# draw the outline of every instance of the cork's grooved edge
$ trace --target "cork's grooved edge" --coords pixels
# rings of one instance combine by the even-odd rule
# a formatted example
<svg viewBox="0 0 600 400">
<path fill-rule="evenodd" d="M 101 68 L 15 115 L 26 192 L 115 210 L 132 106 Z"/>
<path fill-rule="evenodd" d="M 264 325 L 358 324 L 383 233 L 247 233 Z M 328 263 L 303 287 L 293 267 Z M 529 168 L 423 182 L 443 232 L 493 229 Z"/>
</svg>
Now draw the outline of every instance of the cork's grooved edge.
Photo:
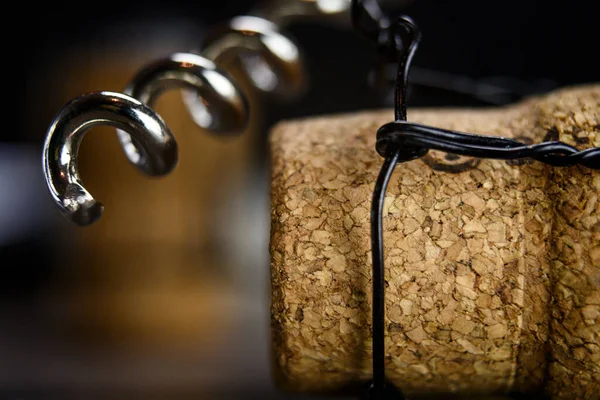
<svg viewBox="0 0 600 400">
<path fill-rule="evenodd" d="M 435 170 L 430 166 L 467 163 L 433 152 L 427 158 L 400 165 L 392 177 L 384 212 L 384 237 L 386 268 L 387 376 L 409 393 L 539 391 L 544 385 L 556 399 L 580 394 L 592 396 L 600 393 L 600 300 L 600 178 L 597 172 L 578 167 L 560 169 L 533 162 L 478 161 L 469 169 L 456 174 Z M 370 377 L 370 314 L 371 278 L 369 210 L 372 189 L 381 161 L 373 148 L 376 129 L 391 119 L 391 111 L 312 119 L 280 124 L 272 133 L 272 227 L 271 231 L 272 311 L 275 369 L 280 385 L 295 390 L 320 391 L 337 390 Z M 558 139 L 582 148 L 600 144 L 600 86 L 566 90 L 507 108 L 492 110 L 416 111 L 408 114 L 411 121 L 469 132 L 505 136 L 533 142 Z"/>
</svg>

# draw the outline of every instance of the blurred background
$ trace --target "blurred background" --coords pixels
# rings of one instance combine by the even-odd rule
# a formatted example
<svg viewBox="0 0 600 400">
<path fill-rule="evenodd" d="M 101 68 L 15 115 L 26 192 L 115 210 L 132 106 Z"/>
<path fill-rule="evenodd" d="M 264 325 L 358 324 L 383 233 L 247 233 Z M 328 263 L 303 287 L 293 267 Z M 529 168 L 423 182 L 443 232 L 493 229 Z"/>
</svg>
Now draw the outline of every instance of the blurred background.
<svg viewBox="0 0 600 400">
<path fill-rule="evenodd" d="M 14 2 L 3 20 L 4 53 L 2 66 L 7 88 L 0 146 L 0 398 L 98 398 L 115 397 L 178 398 L 301 398 L 278 393 L 271 380 L 269 344 L 269 186 L 267 136 L 271 126 L 282 119 L 391 107 L 390 90 L 375 89 L 368 81 L 376 56 L 373 45 L 351 30 L 347 13 L 330 20 L 296 19 L 286 28 L 301 47 L 310 79 L 303 97 L 286 103 L 259 94 L 243 83 L 253 108 L 250 128 L 239 138 L 217 138 L 199 130 L 186 112 L 178 92 L 165 93 L 154 107 L 169 124 L 180 146 L 180 162 L 174 173 L 161 179 L 144 178 L 126 162 L 112 128 L 97 128 L 83 140 L 79 162 L 85 186 L 106 206 L 104 216 L 91 227 L 79 228 L 60 217 L 43 182 L 41 163 L 42 144 L 51 119 L 69 99 L 94 90 L 121 91 L 133 75 L 148 62 L 171 53 L 198 48 L 207 32 L 230 18 L 264 9 L 264 2 L 235 0 L 205 1 L 123 1 L 115 2 Z M 415 18 L 423 32 L 423 42 L 414 60 L 409 107 L 456 106 L 478 107 L 505 103 L 558 87 L 598 81 L 599 71 L 595 60 L 600 34 L 589 2 L 515 1 L 462 1 L 386 1 Z M 320 1 L 334 8 L 344 0 Z"/>
</svg>

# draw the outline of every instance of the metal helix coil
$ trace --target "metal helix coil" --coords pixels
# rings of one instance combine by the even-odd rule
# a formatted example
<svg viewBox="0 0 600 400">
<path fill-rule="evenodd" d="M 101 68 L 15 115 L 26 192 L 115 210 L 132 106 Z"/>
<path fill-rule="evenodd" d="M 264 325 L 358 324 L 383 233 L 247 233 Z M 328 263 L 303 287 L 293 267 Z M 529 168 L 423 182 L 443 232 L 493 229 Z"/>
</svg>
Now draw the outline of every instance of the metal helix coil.
<svg viewBox="0 0 600 400">
<path fill-rule="evenodd" d="M 206 131 L 218 135 L 238 134 L 246 128 L 249 117 L 249 107 L 245 95 L 226 71 L 236 61 L 240 61 L 245 76 L 251 85 L 260 91 L 285 99 L 292 99 L 301 94 L 305 84 L 305 75 L 300 50 L 292 38 L 281 32 L 280 27 L 299 17 L 338 16 L 349 11 L 350 0 L 324 1 L 289 0 L 260 9 L 254 14 L 274 17 L 278 24 L 258 16 L 238 16 L 211 32 L 204 43 L 202 52 L 176 53 L 148 64 L 135 75 L 122 93 L 108 92 L 96 92 L 83 95 L 66 104 L 56 116 L 48 129 L 43 154 L 43 168 L 47 185 L 57 206 L 66 218 L 80 225 L 90 225 L 102 215 L 103 207 L 85 188 L 80 178 L 77 157 L 79 145 L 85 133 L 95 125 L 110 125 L 116 127 L 119 140 L 128 161 L 141 172 L 150 176 L 162 176 L 168 174 L 177 164 L 178 157 L 176 140 L 163 119 L 151 108 L 160 94 L 167 90 L 175 89 L 182 90 L 183 100 L 195 123 Z"/>
</svg>

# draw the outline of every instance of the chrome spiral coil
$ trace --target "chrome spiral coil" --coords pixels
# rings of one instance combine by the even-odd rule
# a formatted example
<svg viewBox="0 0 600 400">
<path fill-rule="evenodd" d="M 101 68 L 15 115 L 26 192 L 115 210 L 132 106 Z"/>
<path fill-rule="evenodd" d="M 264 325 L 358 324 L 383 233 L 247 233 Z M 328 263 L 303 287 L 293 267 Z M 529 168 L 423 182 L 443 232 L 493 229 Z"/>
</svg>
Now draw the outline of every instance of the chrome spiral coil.
<svg viewBox="0 0 600 400">
<path fill-rule="evenodd" d="M 255 11 L 253 15 L 259 16 L 268 20 L 276 24 L 281 27 L 284 27 L 299 20 L 307 19 L 310 20 L 323 20 L 329 23 L 338 23 L 342 25 L 348 25 L 350 21 L 351 0 L 281 0 L 268 3 Z"/>
<path fill-rule="evenodd" d="M 227 23 L 211 32 L 204 43 L 204 48 L 201 54 L 226 70 L 234 61 L 239 60 L 246 76 L 252 86 L 263 92 L 276 95 L 280 98 L 291 99 L 301 94 L 306 79 L 300 50 L 297 44 L 287 35 L 282 33 L 277 25 L 263 18 L 251 16 L 240 16 L 232 19 Z"/>
<path fill-rule="evenodd" d="M 247 101 L 244 95 L 232 80 L 211 61 L 198 55 L 187 53 L 175 53 L 165 58 L 152 62 L 138 72 L 126 87 L 124 93 L 151 107 L 160 94 L 167 90 L 174 89 L 183 89 L 185 103 L 194 121 L 197 125 L 211 133 L 222 135 L 229 135 L 241 132 L 246 126 L 249 114 Z M 123 149 L 129 161 L 143 173 L 152 176 L 157 176 L 152 164 L 148 162 L 153 156 L 146 153 L 144 145 L 123 130 L 117 129 L 117 134 Z"/>
<path fill-rule="evenodd" d="M 116 127 L 121 146 L 129 162 L 146 176 L 161 176 L 168 174 L 176 165 L 178 158 L 175 138 L 161 117 L 151 108 L 160 94 L 171 89 L 181 90 L 185 106 L 199 127 L 218 136 L 238 134 L 246 128 L 249 117 L 249 106 L 245 95 L 227 71 L 237 62 L 242 66 L 242 71 L 249 84 L 261 92 L 275 96 L 279 99 L 294 99 L 302 93 L 306 80 L 300 49 L 293 39 L 282 31 L 281 27 L 299 18 L 337 17 L 349 11 L 350 0 L 327 1 L 288 0 L 281 2 L 273 3 L 249 16 L 236 17 L 211 32 L 203 44 L 201 51 L 174 54 L 152 62 L 141 69 L 131 80 L 122 93 L 108 92 L 96 92 L 83 95 L 66 104 L 56 116 L 47 132 L 43 153 L 43 168 L 47 185 L 58 208 L 68 219 L 80 225 L 89 225 L 100 217 L 103 207 L 85 188 L 80 178 L 77 157 L 79 145 L 85 133 L 95 125 L 110 125 Z"/>
</svg>

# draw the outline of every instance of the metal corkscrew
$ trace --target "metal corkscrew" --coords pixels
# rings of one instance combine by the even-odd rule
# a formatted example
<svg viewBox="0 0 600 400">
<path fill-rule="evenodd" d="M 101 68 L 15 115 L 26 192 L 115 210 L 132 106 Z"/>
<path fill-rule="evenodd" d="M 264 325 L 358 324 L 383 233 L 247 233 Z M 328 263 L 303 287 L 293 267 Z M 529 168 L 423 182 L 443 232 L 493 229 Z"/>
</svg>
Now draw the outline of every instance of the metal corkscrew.
<svg viewBox="0 0 600 400">
<path fill-rule="evenodd" d="M 187 105 L 195 122 L 204 129 L 219 134 L 238 133 L 245 128 L 248 118 L 248 104 L 243 94 L 234 82 L 211 61 L 194 54 L 178 53 L 151 63 L 134 77 L 123 94 L 108 92 L 97 92 L 81 96 L 66 104 L 55 118 L 48 131 L 43 154 L 44 173 L 48 187 L 57 206 L 68 219 L 80 225 L 90 225 L 102 215 L 103 207 L 84 187 L 79 175 L 77 159 L 78 149 L 84 134 L 92 127 L 98 125 L 116 126 L 119 140 L 127 158 L 141 172 L 150 176 L 162 176 L 168 174 L 177 164 L 178 156 L 175 138 L 163 120 L 151 107 L 158 95 L 168 89 L 181 88 L 186 90 Z"/>
<path fill-rule="evenodd" d="M 301 93 L 305 82 L 305 76 L 303 64 L 299 47 L 289 35 L 282 33 L 277 25 L 263 18 L 251 16 L 236 17 L 210 32 L 200 54 L 226 69 L 235 59 L 240 60 L 247 79 L 253 86 L 263 92 L 275 94 L 279 97 L 288 99 L 296 97 Z"/>
<path fill-rule="evenodd" d="M 175 53 L 168 57 L 152 62 L 136 74 L 124 91 L 124 93 L 152 107 L 157 97 L 163 92 L 170 89 L 184 89 L 184 94 L 185 103 L 193 119 L 197 125 L 209 132 L 222 135 L 237 134 L 244 129 L 248 121 L 248 106 L 246 98 L 241 91 L 225 73 L 219 70 L 213 62 L 197 55 L 186 53 Z M 142 172 L 151 176 L 156 176 L 153 165 L 147 161 L 152 157 L 145 150 L 143 144 L 123 130 L 117 128 L 117 133 L 122 147 L 129 161 Z"/>
<path fill-rule="evenodd" d="M 245 95 L 226 71 L 237 61 L 241 64 L 243 74 L 252 86 L 262 92 L 274 95 L 281 99 L 294 99 L 302 93 L 306 86 L 306 78 L 300 49 L 291 36 L 283 32 L 283 28 L 297 20 L 308 18 L 347 22 L 348 12 L 352 4 L 350 0 L 329 1 L 287 0 L 282 2 L 271 2 L 247 16 L 236 17 L 210 32 L 199 51 L 176 53 L 148 64 L 133 77 L 122 95 L 110 92 L 101 92 L 84 95 L 67 104 L 56 117 L 47 133 L 43 159 L 46 182 L 56 204 L 66 217 L 80 225 L 87 225 L 99 219 L 103 208 L 84 187 L 78 173 L 77 150 L 84 133 L 93 126 L 103 124 L 116 126 L 120 143 L 129 162 L 146 175 L 162 177 L 173 169 L 177 161 L 177 149 L 175 139 L 159 116 L 150 109 L 159 95 L 165 91 L 175 89 L 181 90 L 185 105 L 195 123 L 204 130 L 219 135 L 239 134 L 248 125 L 249 109 Z M 113 110 L 108 104 L 118 105 Z"/>
<path fill-rule="evenodd" d="M 80 225 L 89 225 L 101 216 L 103 208 L 84 187 L 79 175 L 77 159 L 79 145 L 85 133 L 92 127 L 98 125 L 111 125 L 116 127 L 119 140 L 129 162 L 146 175 L 155 176 L 167 175 L 175 166 L 178 158 L 175 138 L 159 115 L 151 109 L 157 97 L 166 90 L 181 89 L 184 103 L 196 124 L 209 132 L 221 135 L 239 134 L 247 125 L 249 117 L 248 103 L 244 94 L 228 73 L 224 72 L 232 62 L 239 60 L 250 83 L 262 92 L 271 93 L 281 98 L 293 98 L 298 96 L 305 86 L 305 77 L 299 48 L 289 36 L 280 32 L 278 25 L 261 17 L 243 16 L 234 18 L 211 33 L 200 52 L 176 53 L 148 64 L 133 77 L 122 94 L 110 92 L 97 92 L 81 96 L 71 101 L 57 114 L 48 131 L 43 153 L 43 167 L 47 185 L 58 208 L 70 220 Z"/>
</svg>

